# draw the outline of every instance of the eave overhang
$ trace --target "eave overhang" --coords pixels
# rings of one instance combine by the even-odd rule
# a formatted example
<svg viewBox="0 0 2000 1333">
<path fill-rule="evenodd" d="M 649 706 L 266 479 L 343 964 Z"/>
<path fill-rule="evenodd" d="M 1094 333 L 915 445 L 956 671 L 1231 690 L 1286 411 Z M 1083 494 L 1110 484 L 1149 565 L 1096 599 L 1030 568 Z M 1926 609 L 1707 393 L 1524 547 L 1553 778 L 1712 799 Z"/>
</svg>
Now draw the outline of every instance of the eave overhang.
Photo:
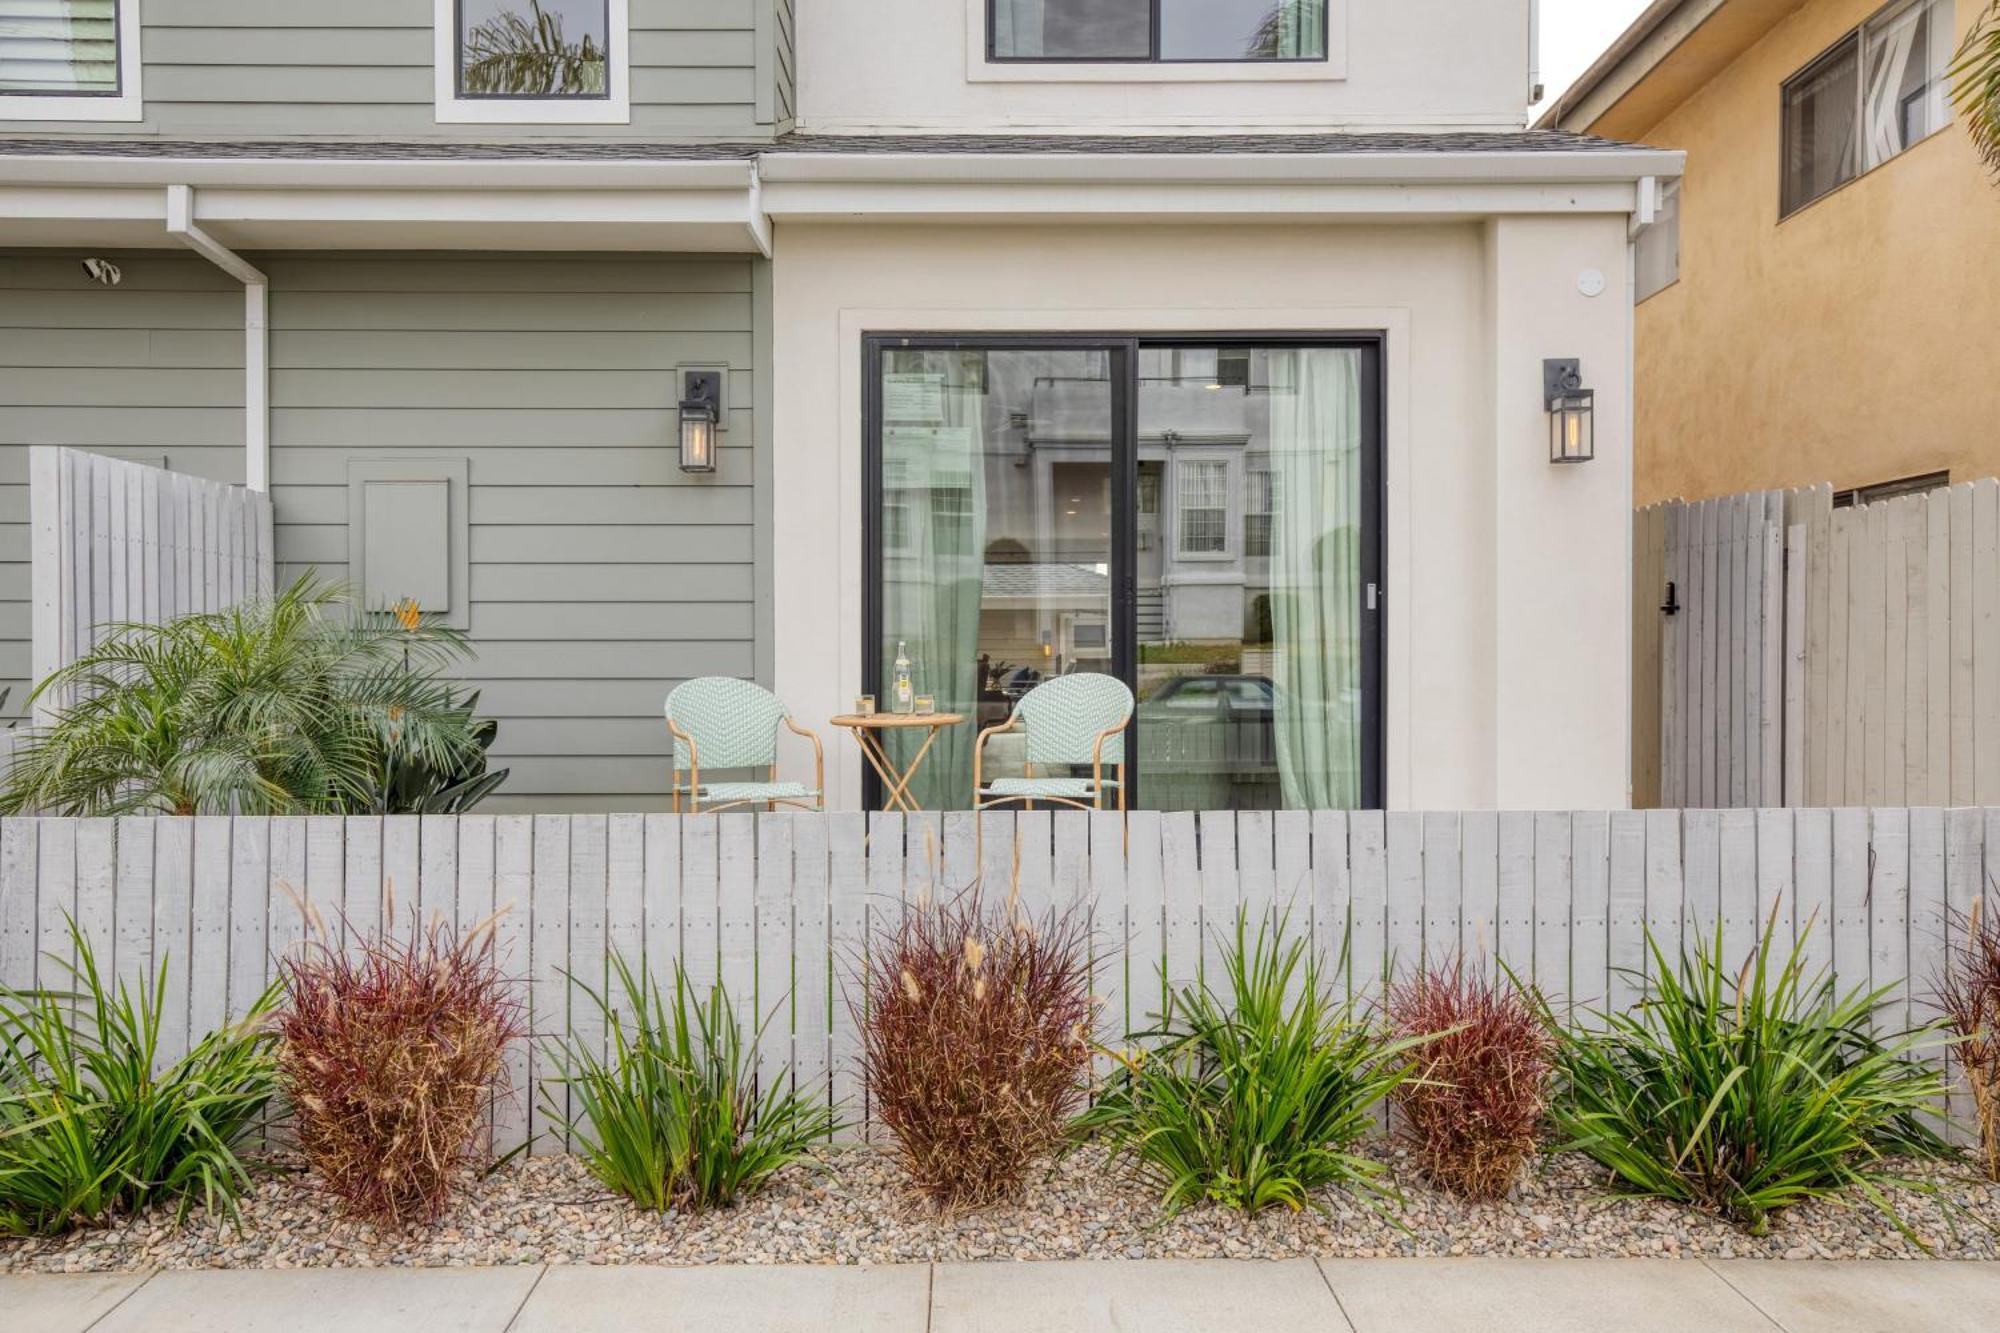
<svg viewBox="0 0 2000 1333">
<path fill-rule="evenodd" d="M 770 254 L 773 222 L 855 219 L 1053 223 L 1435 219 L 1534 213 L 1640 213 L 1654 180 L 1681 175 L 1685 158 L 1678 152 L 1610 145 L 1578 150 L 1207 152 L 764 151 L 700 160 L 408 159 L 28 153 L 0 156 L 0 246 L 165 246 L 166 190 L 192 188 L 196 223 L 226 245 L 239 250 L 362 249 L 661 251 Z"/>
</svg>

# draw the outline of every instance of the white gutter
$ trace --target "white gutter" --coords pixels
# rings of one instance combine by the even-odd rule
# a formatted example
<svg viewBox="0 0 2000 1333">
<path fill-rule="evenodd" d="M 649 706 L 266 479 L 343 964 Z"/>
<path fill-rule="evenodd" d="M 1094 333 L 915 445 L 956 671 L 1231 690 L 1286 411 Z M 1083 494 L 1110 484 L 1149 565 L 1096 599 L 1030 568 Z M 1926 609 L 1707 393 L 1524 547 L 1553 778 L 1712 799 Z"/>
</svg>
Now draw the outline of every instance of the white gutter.
<svg viewBox="0 0 2000 1333">
<path fill-rule="evenodd" d="M 245 303 L 245 479 L 247 488 L 257 493 L 269 490 L 269 283 L 265 274 L 201 229 L 194 221 L 194 191 L 187 184 L 171 184 L 166 191 L 166 231 L 244 285 Z"/>
</svg>

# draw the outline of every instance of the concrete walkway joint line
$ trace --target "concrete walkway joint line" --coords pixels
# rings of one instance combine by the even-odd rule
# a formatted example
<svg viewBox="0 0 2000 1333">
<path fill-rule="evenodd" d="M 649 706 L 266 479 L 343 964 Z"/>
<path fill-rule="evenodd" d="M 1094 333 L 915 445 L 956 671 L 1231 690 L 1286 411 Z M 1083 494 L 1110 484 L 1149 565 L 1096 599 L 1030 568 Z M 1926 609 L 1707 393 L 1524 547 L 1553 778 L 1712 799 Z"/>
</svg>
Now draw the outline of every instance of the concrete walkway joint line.
<svg viewBox="0 0 2000 1333">
<path fill-rule="evenodd" d="M 2000 1307 L 2000 1263 L 1942 1261 L 1586 1260 L 1541 1259 L 1235 1260 L 803 1266 L 638 1267 L 561 1265 L 466 1269 L 178 1270 L 124 1274 L 0 1276 L 0 1307 L 9 1323 L 48 1333 L 372 1333 L 584 1333 L 642 1328 L 654 1333 L 801 1333 L 854 1328 L 876 1333 L 1095 1333 L 1107 1327 L 1142 1328 L 1151 1333 L 1411 1333 L 1483 1333 L 1510 1312 L 1532 1311 L 1537 1331 L 1598 1333 L 1614 1311 L 1621 1331 L 1815 1333 L 1893 1327 L 1988 1333 L 1990 1311 Z"/>
</svg>

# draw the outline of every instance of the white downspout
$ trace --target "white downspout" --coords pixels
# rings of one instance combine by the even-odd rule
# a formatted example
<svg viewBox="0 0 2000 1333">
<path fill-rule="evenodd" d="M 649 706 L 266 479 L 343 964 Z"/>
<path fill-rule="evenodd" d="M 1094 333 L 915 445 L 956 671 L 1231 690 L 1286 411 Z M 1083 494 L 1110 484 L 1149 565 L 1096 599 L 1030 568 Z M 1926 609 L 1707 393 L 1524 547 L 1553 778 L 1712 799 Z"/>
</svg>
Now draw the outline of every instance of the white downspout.
<svg viewBox="0 0 2000 1333">
<path fill-rule="evenodd" d="M 187 185 L 167 186 L 166 230 L 184 244 L 244 284 L 245 304 L 245 484 L 250 491 L 265 492 L 269 490 L 269 283 L 266 275 L 199 227 L 194 220 L 194 191 Z"/>
</svg>

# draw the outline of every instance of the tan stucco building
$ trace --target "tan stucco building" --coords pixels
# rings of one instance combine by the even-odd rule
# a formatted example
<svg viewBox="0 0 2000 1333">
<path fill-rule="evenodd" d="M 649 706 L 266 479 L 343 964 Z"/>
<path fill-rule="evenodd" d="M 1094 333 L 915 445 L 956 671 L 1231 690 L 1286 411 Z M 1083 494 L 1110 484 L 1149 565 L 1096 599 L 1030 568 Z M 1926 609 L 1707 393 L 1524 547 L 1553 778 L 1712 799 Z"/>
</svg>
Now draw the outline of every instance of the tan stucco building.
<svg viewBox="0 0 2000 1333">
<path fill-rule="evenodd" d="M 1639 503 L 1826 481 L 1845 490 L 1947 475 L 1952 482 L 2000 474 L 2000 379 L 1990 338 L 2000 323 L 2000 195 L 1950 108 L 1944 71 L 1987 0 L 1658 0 L 1545 117 L 1542 124 L 1687 151 L 1687 171 L 1678 198 L 1668 196 L 1654 235 L 1642 238 L 1636 330 L 1636 497 Z"/>
</svg>

